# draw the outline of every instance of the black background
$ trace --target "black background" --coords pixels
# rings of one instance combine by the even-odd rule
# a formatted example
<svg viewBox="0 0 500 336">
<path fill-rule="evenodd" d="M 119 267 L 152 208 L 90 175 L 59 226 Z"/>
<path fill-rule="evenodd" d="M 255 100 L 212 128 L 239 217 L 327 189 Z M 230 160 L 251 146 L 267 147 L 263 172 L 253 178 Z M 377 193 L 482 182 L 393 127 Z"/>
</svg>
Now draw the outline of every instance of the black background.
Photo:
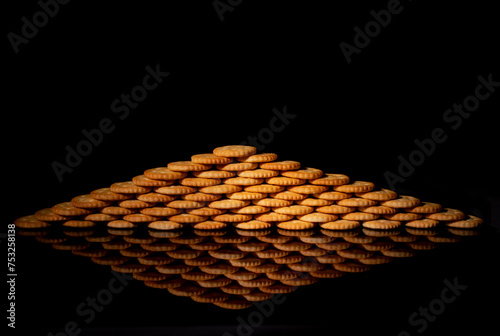
<svg viewBox="0 0 500 336">
<path fill-rule="evenodd" d="M 268 126 L 275 108 L 297 115 L 283 131 L 276 134 L 264 150 L 309 166 L 386 186 L 384 171 L 397 172 L 399 154 L 407 157 L 416 147 L 413 140 L 428 138 L 434 128 L 444 128 L 448 137 L 396 190 L 482 216 L 491 228 L 479 244 L 448 250 L 439 257 L 403 265 L 395 271 L 334 281 L 328 295 L 320 294 L 319 286 L 297 291 L 265 324 L 285 329 L 285 325 L 324 326 L 332 332 L 352 329 L 353 335 L 371 331 L 395 335 L 407 326 L 407 317 L 420 306 L 429 302 L 443 287 L 442 281 L 460 275 L 471 289 L 425 332 L 429 334 L 451 330 L 458 332 L 497 324 L 488 305 L 499 290 L 494 289 L 490 269 L 497 268 L 498 210 L 497 179 L 494 170 L 497 155 L 496 120 L 500 100 L 496 91 L 455 131 L 442 120 L 445 111 L 474 93 L 480 75 L 499 81 L 498 24 L 493 7 L 487 2 L 437 4 L 430 1 L 403 1 L 403 10 L 348 63 L 338 45 L 343 41 L 353 45 L 354 29 L 374 20 L 369 11 L 387 9 L 387 1 L 360 3 L 335 2 L 327 7 L 324 3 L 243 1 L 220 20 L 212 2 L 124 3 L 113 4 L 73 2 L 60 6 L 59 12 L 15 53 L 7 37 L 9 31 L 20 35 L 24 16 L 30 20 L 40 8 L 36 1 L 26 1 L 5 11 L 4 49 L 6 70 L 3 145 L 7 203 L 4 223 L 121 180 L 125 181 L 151 167 L 162 166 L 171 161 L 188 160 L 192 154 L 209 152 L 216 146 L 239 143 Z M 109 281 L 109 272 L 30 241 L 18 245 L 18 325 L 55 330 L 74 317 L 74 307 Z M 89 326 L 93 328 L 148 327 L 179 327 L 178 334 L 186 331 L 185 325 L 231 325 L 239 314 L 196 304 L 134 284 Z M 73 148 L 84 138 L 81 131 L 95 129 L 103 118 L 111 118 L 115 129 L 59 183 L 51 165 L 55 161 L 64 163 L 67 145 Z M 111 109 L 111 103 L 142 83 L 146 66 L 156 67 L 171 74 L 122 121 Z"/>
</svg>

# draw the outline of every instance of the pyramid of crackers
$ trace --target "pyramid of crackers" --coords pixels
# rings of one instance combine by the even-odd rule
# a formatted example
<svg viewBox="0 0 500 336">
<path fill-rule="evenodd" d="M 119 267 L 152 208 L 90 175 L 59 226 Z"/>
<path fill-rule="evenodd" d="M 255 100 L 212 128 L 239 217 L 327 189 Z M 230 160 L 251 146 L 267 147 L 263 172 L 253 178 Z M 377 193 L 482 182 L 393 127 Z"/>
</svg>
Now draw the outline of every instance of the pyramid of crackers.
<svg viewBox="0 0 500 336">
<path fill-rule="evenodd" d="M 366 181 L 352 181 L 346 174 L 326 173 L 319 169 L 301 166 L 300 161 L 280 160 L 275 153 L 257 153 L 257 148 L 250 146 L 224 146 L 213 149 L 213 153 L 191 155 L 191 161 L 169 162 L 167 166 L 149 169 L 129 181 L 113 183 L 109 186 L 38 211 L 33 215 L 19 218 L 13 222 L 20 228 L 42 228 L 58 222 L 67 227 L 90 227 L 102 224 L 112 228 L 132 228 L 142 225 L 158 230 L 174 230 L 191 226 L 197 229 L 219 229 L 232 225 L 240 229 L 265 229 L 274 226 L 288 230 L 305 230 L 319 226 L 324 229 L 335 230 L 347 230 L 359 227 L 387 230 L 404 226 L 414 228 L 433 228 L 442 225 L 455 228 L 474 228 L 482 223 L 482 219 L 455 209 L 443 208 L 440 204 L 420 201 L 417 197 L 399 195 L 390 189 L 376 188 L 373 183 Z"/>
</svg>

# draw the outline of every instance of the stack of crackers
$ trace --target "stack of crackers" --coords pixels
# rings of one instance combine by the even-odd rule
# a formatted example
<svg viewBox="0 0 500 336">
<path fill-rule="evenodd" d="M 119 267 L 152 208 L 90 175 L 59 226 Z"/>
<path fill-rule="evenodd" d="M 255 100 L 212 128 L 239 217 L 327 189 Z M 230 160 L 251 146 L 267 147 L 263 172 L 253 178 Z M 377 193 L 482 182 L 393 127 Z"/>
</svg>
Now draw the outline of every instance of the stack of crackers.
<svg viewBox="0 0 500 336">
<path fill-rule="evenodd" d="M 42 228 L 58 222 L 67 227 L 91 227 L 101 223 L 113 228 L 132 228 L 143 225 L 155 230 L 174 230 L 189 226 L 201 230 L 221 229 L 231 225 L 237 228 L 249 230 L 266 229 L 274 226 L 288 230 L 304 230 L 319 227 L 329 230 L 348 230 L 360 227 L 387 230 L 404 226 L 412 228 L 433 228 L 443 225 L 454 228 L 475 228 L 483 222 L 480 218 L 430 202 L 423 202 L 412 196 L 400 195 L 389 189 L 375 188 L 373 183 L 365 181 L 351 181 L 347 175 L 325 173 L 320 169 L 304 167 L 298 161 L 278 160 L 278 155 L 271 153 L 257 153 L 256 148 L 251 146 L 224 146 L 213 149 L 213 153 L 192 155 L 191 161 L 170 162 L 166 167 L 152 168 L 126 182 L 117 182 L 108 187 L 95 190 L 88 194 L 77 196 L 70 200 L 39 211 L 32 215 L 19 218 L 14 223 L 21 228 Z"/>
</svg>

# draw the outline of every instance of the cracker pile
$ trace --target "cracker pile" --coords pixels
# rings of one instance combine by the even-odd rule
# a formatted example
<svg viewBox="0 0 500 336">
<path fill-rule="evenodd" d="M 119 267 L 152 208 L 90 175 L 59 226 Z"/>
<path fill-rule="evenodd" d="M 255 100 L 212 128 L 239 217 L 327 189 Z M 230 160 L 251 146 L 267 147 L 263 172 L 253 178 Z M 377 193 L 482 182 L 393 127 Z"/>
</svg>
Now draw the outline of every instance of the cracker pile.
<svg viewBox="0 0 500 336">
<path fill-rule="evenodd" d="M 170 162 L 166 167 L 152 168 L 126 182 L 117 182 L 106 188 L 101 188 L 46 209 L 41 210 L 32 215 L 19 218 L 14 223 L 21 228 L 42 228 L 58 222 L 67 227 L 91 227 L 100 222 L 112 228 L 133 228 L 143 224 L 154 230 L 174 230 L 189 226 L 202 230 L 220 229 L 232 225 L 240 229 L 252 230 L 269 228 L 273 226 L 288 230 L 307 230 L 318 226 L 330 230 L 347 230 L 359 227 L 387 230 L 404 226 L 412 228 L 432 228 L 444 225 L 455 228 L 475 228 L 483 222 L 480 218 L 430 202 L 423 202 L 412 196 L 400 195 L 388 189 L 376 189 L 373 183 L 365 181 L 351 181 L 346 174 L 328 174 L 316 168 L 303 168 L 298 161 L 279 161 L 274 153 L 256 153 L 256 148 L 251 146 L 225 146 L 214 149 L 213 153 L 192 155 L 191 161 Z"/>
</svg>

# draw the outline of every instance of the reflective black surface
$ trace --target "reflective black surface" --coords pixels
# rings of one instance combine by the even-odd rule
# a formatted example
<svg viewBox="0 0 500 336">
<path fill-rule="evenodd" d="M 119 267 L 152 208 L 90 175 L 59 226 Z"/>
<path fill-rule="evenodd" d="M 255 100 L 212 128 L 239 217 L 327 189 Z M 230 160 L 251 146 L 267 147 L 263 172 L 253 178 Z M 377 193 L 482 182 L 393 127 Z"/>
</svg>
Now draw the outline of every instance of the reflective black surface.
<svg viewBox="0 0 500 336">
<path fill-rule="evenodd" d="M 23 274 L 18 280 L 23 296 L 19 298 L 18 310 L 32 316 L 35 323 L 54 332 L 63 327 L 84 329 L 84 333 L 99 332 L 96 328 L 137 327 L 165 327 L 175 335 L 175 327 L 182 327 L 177 332 L 196 331 L 196 326 L 212 326 L 204 332 L 241 334 L 273 332 L 271 326 L 280 326 L 280 332 L 329 331 L 366 331 L 375 326 L 390 333 L 438 330 L 444 325 L 471 327 L 467 319 L 457 322 L 456 317 L 467 315 L 477 321 L 489 319 L 489 307 L 476 305 L 486 293 L 495 297 L 494 249 L 490 244 L 495 235 L 488 226 L 473 230 L 443 228 L 432 230 L 420 229 L 335 231 L 322 229 L 295 231 L 278 229 L 260 230 L 242 230 L 238 229 L 165 231 L 149 230 L 145 227 L 132 230 L 110 229 L 100 225 L 92 229 L 69 229 L 55 225 L 49 229 L 31 230 L 18 230 L 20 252 L 30 245 L 32 254 L 20 256 Z M 419 307 L 431 309 L 429 315 L 423 314 Z M 284 325 L 298 326 L 289 331 Z"/>
</svg>

